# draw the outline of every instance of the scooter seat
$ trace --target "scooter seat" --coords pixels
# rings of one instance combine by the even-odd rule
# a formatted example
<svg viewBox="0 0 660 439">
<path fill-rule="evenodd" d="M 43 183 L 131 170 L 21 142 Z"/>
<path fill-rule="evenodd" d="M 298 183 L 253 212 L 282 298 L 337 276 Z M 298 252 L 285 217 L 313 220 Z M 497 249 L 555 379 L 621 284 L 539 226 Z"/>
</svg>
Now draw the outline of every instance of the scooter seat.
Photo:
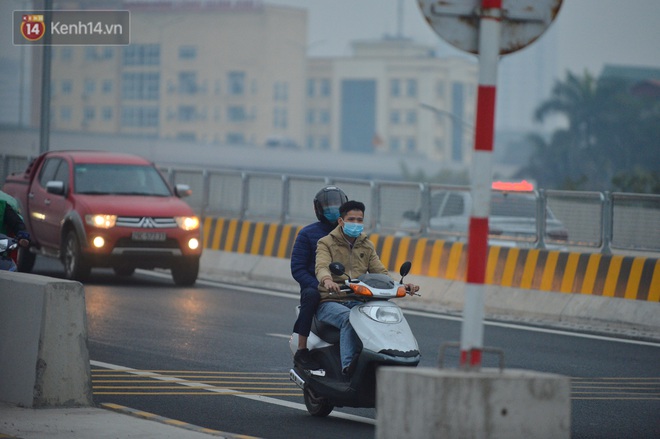
<svg viewBox="0 0 660 439">
<path fill-rule="evenodd" d="M 312 322 L 311 331 L 321 339 L 328 343 L 333 344 L 338 344 L 340 340 L 340 329 L 319 320 L 315 315 Z"/>
</svg>

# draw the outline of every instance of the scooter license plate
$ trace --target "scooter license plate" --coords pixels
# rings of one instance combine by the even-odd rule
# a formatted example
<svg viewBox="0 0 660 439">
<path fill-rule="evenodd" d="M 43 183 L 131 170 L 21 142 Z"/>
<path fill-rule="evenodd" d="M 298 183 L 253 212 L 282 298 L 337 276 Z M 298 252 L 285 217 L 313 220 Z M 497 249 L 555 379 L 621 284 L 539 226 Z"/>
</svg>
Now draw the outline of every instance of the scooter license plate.
<svg viewBox="0 0 660 439">
<path fill-rule="evenodd" d="M 131 239 L 135 241 L 166 241 L 166 233 L 162 232 L 145 232 L 137 231 L 132 233 Z"/>
</svg>

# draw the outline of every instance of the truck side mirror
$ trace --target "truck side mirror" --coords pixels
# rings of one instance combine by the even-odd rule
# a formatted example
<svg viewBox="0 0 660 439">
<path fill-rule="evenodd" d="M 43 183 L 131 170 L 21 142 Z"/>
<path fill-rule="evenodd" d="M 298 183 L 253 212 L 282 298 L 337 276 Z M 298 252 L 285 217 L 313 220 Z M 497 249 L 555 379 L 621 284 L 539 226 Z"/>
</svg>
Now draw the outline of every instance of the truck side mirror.
<svg viewBox="0 0 660 439">
<path fill-rule="evenodd" d="M 47 193 L 49 193 L 57 195 L 64 195 L 65 191 L 64 182 L 62 181 L 48 181 L 46 184 L 46 189 Z"/>
<path fill-rule="evenodd" d="M 188 185 L 184 184 L 176 184 L 175 187 L 175 194 L 180 198 L 186 197 L 192 195 L 192 191 Z"/>
</svg>

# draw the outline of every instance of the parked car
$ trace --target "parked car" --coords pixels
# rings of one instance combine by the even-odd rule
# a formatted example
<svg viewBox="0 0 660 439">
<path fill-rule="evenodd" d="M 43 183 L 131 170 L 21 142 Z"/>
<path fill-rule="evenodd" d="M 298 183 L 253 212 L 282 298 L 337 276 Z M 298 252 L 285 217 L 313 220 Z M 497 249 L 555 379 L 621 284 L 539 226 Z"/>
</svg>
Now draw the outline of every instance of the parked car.
<svg viewBox="0 0 660 439">
<path fill-rule="evenodd" d="M 17 199 L 21 206 L 32 240 L 30 249 L 18 251 L 18 271 L 31 272 L 37 255 L 59 258 L 63 262 L 66 278 L 82 280 L 88 276 L 92 267 L 112 267 L 117 275 L 130 275 L 138 268 L 169 268 L 177 285 L 193 285 L 197 279 L 201 254 L 200 221 L 193 211 L 181 198 L 192 193 L 187 185 L 181 185 L 171 188 L 153 163 L 135 155 L 93 151 L 61 151 L 44 153 L 32 161 L 24 172 L 10 175 L 2 189 Z"/>
<path fill-rule="evenodd" d="M 535 195 L 529 192 L 505 191 L 492 191 L 489 221 L 489 241 L 490 245 L 530 247 L 538 241 L 537 214 L 537 201 Z M 471 195 L 469 191 L 459 190 L 439 190 L 431 193 L 428 215 L 428 233 L 439 238 L 454 241 L 466 241 L 471 207 Z M 545 236 L 555 243 L 557 248 L 561 248 L 568 237 L 567 229 L 554 215 L 550 209 L 546 207 L 545 218 Z M 401 227 L 402 230 L 419 230 L 421 226 L 422 211 L 406 211 Z"/>
</svg>

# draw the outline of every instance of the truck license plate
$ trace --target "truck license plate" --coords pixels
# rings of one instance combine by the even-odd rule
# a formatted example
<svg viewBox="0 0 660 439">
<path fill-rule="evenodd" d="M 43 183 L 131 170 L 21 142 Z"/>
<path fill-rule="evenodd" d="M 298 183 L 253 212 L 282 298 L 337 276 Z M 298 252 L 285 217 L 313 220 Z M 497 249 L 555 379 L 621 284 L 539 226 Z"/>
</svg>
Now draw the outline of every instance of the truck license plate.
<svg viewBox="0 0 660 439">
<path fill-rule="evenodd" d="M 166 241 L 166 233 L 160 232 L 132 232 L 132 240 L 139 241 Z"/>
</svg>

